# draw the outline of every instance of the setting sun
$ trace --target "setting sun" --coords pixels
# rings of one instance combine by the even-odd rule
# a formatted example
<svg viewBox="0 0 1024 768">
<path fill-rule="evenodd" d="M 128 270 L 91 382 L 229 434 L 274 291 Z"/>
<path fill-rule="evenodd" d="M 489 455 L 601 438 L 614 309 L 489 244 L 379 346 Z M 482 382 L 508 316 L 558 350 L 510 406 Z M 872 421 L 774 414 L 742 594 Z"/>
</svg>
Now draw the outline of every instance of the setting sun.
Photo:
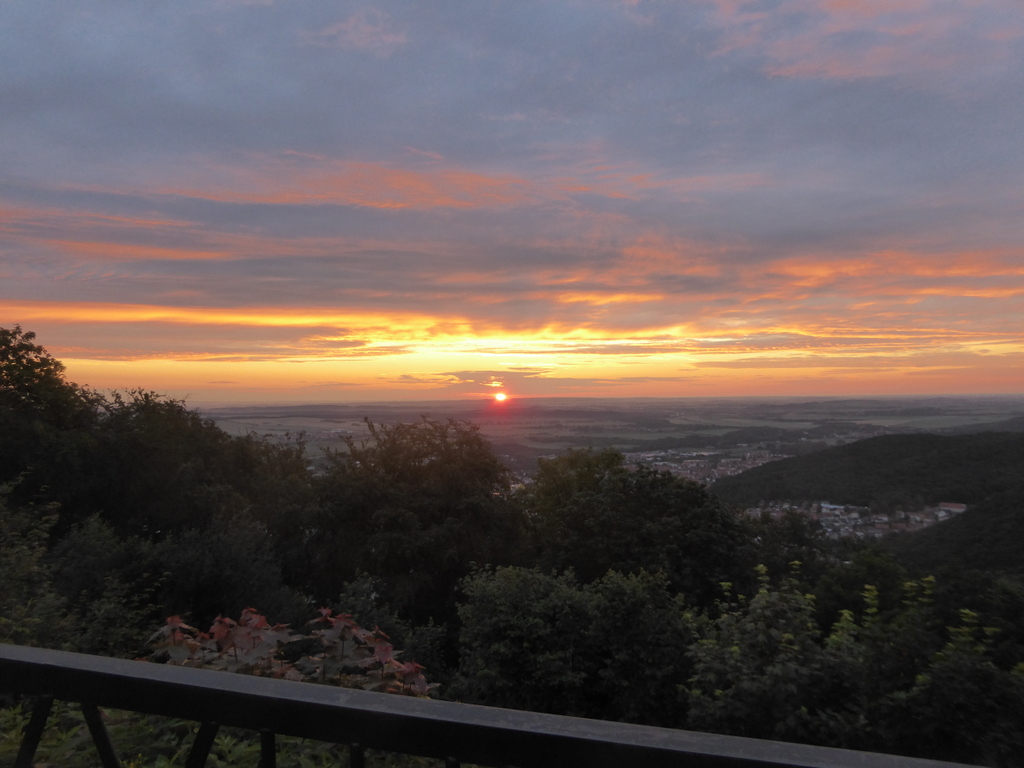
<svg viewBox="0 0 1024 768">
<path fill-rule="evenodd" d="M 502 402 L 506 400 L 507 399 L 507 395 L 503 392 L 499 392 L 494 395 L 496 401 Z"/>
</svg>

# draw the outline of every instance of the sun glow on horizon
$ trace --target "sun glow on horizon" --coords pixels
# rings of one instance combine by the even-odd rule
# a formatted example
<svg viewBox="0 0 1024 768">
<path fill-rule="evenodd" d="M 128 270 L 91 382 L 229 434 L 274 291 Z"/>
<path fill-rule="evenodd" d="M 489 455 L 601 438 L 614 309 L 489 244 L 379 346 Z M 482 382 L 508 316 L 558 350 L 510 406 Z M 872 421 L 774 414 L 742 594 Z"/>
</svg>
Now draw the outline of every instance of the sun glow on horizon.
<svg viewBox="0 0 1024 768">
<path fill-rule="evenodd" d="M 707 318 L 656 325 L 649 321 L 619 328 L 612 322 L 585 324 L 539 320 L 531 327 L 510 327 L 499 318 L 467 315 L 432 316 L 420 310 L 377 309 L 373 312 L 285 306 L 209 307 L 0 299 L 2 314 L 21 320 L 67 368 L 71 380 L 98 389 L 137 387 L 208 402 L 443 399 L 454 397 L 492 397 L 496 406 L 513 399 L 504 387 L 514 386 L 517 398 L 543 396 L 646 397 L 708 396 L 987 393 L 1019 393 L 1024 363 L 1024 345 L 1011 322 L 1001 328 L 941 325 L 938 321 L 887 325 L 878 316 L 859 326 L 827 314 L 809 318 L 797 312 L 763 322 Z"/>
</svg>

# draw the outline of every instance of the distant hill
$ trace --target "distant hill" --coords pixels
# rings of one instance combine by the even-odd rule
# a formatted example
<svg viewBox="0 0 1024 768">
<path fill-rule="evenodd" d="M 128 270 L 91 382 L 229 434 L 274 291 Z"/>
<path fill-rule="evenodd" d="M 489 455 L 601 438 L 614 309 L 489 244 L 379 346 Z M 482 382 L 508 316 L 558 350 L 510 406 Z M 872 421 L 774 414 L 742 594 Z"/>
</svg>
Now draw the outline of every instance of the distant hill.
<svg viewBox="0 0 1024 768">
<path fill-rule="evenodd" d="M 887 508 L 916 506 L 949 501 L 969 504 L 966 513 L 918 532 L 889 537 L 883 540 L 905 566 L 918 573 L 933 572 L 946 566 L 976 568 L 1024 576 L 1024 433 L 989 432 L 980 434 L 950 435 L 919 434 L 879 436 L 804 456 L 776 461 L 717 482 L 712 489 L 725 501 L 746 506 L 764 499 L 804 499 Z"/>
<path fill-rule="evenodd" d="M 890 507 L 947 501 L 977 504 L 1024 485 L 1024 433 L 989 432 L 963 435 L 912 434 L 879 436 L 805 455 L 776 461 L 718 481 L 713 487 L 714 493 L 728 503 L 750 505 L 766 499 L 787 499 L 828 500 L 836 503 Z"/>
<path fill-rule="evenodd" d="M 937 430 L 942 434 L 952 435 L 985 432 L 1024 432 L 1024 415 L 995 422 L 989 422 L 981 424 L 965 425 Z"/>
<path fill-rule="evenodd" d="M 888 538 L 883 541 L 897 556 L 902 563 L 913 571 L 933 573 L 944 567 L 964 567 L 1011 573 L 1024 577 L 1024 483 L 971 507 L 961 515 L 918 532 Z"/>
</svg>

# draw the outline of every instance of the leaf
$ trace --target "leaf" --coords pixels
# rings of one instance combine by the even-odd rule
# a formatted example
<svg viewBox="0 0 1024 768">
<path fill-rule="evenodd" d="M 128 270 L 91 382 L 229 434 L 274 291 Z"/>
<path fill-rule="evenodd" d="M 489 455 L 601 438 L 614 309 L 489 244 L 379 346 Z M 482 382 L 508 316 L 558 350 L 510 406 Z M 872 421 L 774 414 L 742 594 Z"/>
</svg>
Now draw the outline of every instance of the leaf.
<svg viewBox="0 0 1024 768">
<path fill-rule="evenodd" d="M 266 617 L 254 608 L 247 608 L 242 611 L 238 622 L 221 615 L 215 619 L 207 635 L 187 625 L 177 616 L 169 617 L 165 626 L 151 636 L 150 643 L 155 650 L 150 659 L 156 661 L 163 659 L 175 665 L 218 670 L 298 681 L 311 681 L 409 695 L 425 695 L 437 685 L 427 684 L 419 663 L 398 661 L 399 653 L 379 628 L 372 631 L 359 626 L 349 614 L 332 615 L 330 608 L 319 608 L 319 617 L 309 622 L 307 626 L 327 626 L 308 635 L 295 634 L 286 624 L 270 625 Z M 292 664 L 279 659 L 283 644 L 314 639 L 320 639 L 323 653 L 303 656 Z M 373 673 L 350 674 L 359 668 L 373 668 Z"/>
</svg>

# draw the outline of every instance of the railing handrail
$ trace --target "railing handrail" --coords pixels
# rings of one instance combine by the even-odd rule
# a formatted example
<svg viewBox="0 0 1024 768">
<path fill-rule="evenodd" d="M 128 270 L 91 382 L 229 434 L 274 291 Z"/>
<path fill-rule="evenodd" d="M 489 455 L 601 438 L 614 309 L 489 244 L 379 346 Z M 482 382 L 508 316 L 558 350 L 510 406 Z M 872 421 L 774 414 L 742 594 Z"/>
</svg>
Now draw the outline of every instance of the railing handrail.
<svg viewBox="0 0 1024 768">
<path fill-rule="evenodd" d="M 19 646 L 0 644 L 0 689 L 25 695 L 47 695 L 66 701 L 224 725 L 342 744 L 357 743 L 373 749 L 487 765 L 562 768 L 570 766 L 639 766 L 657 768 L 951 768 L 960 764 L 874 753 L 545 714 L 385 694 L 320 685 Z"/>
</svg>

